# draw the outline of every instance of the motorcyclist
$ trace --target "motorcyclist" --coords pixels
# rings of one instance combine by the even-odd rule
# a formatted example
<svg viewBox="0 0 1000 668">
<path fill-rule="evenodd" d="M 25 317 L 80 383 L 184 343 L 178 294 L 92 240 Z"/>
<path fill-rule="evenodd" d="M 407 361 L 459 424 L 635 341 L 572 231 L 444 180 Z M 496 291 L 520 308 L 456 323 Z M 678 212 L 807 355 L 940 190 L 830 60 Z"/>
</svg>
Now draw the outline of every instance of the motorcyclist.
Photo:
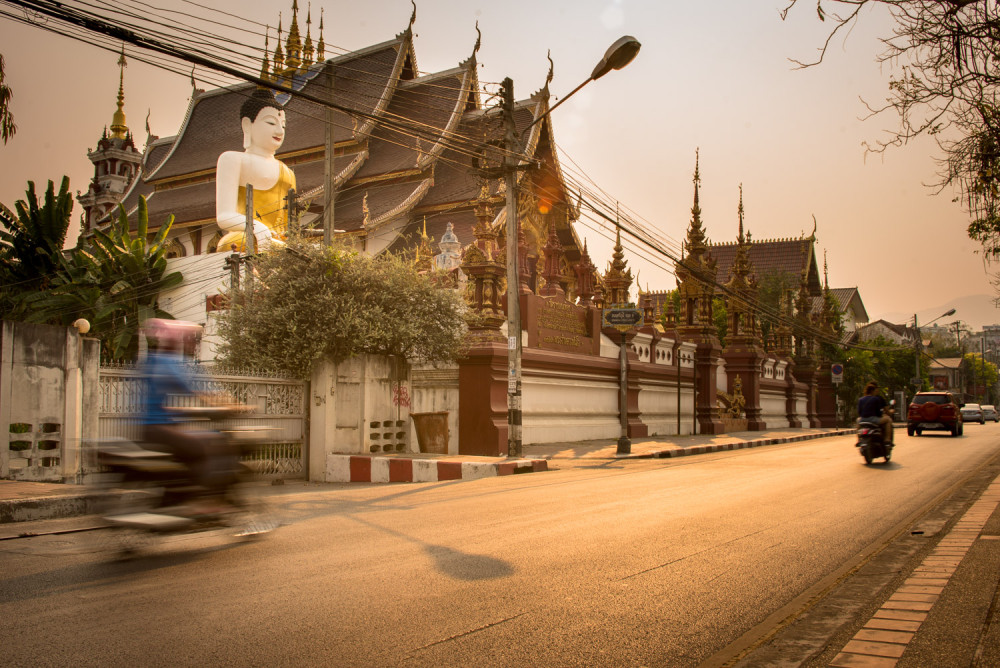
<svg viewBox="0 0 1000 668">
<path fill-rule="evenodd" d="M 865 388 L 864 395 L 858 401 L 858 415 L 859 419 L 878 418 L 878 424 L 881 430 L 884 444 L 893 445 L 893 423 L 892 418 L 889 414 L 889 405 L 878 392 L 878 385 L 877 381 L 870 381 Z"/>
<path fill-rule="evenodd" d="M 183 359 L 192 354 L 195 343 L 201 332 L 201 326 L 191 322 L 157 319 L 150 319 L 143 325 L 149 348 L 141 366 L 145 389 L 140 420 L 143 430 L 143 439 L 151 449 L 168 452 L 188 468 L 192 483 L 199 489 L 192 496 L 189 510 L 195 514 L 221 512 L 226 508 L 223 498 L 225 491 L 234 480 L 234 473 L 238 460 L 238 450 L 218 432 L 205 430 L 193 430 L 184 425 L 183 411 L 168 407 L 168 397 L 180 395 L 199 398 L 212 404 L 219 403 L 218 398 L 197 390 Z"/>
</svg>

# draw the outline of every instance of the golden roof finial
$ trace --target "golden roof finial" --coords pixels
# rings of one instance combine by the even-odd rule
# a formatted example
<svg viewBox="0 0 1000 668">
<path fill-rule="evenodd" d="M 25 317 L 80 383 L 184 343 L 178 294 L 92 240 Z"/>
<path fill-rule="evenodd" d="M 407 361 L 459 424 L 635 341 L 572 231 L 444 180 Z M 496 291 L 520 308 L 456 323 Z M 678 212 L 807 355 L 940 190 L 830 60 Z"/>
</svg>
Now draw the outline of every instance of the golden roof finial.
<svg viewBox="0 0 1000 668">
<path fill-rule="evenodd" d="M 126 124 L 126 118 L 123 110 L 124 100 L 123 83 L 124 69 L 127 65 L 123 42 L 121 50 L 121 54 L 118 60 L 118 64 L 120 69 L 120 83 L 117 98 L 117 109 L 113 116 L 111 127 L 112 137 L 118 139 L 126 139 L 128 132 L 128 128 Z"/>
<path fill-rule="evenodd" d="M 307 67 L 313 64 L 314 49 L 311 34 L 311 1 L 308 5 L 306 24 L 307 27 L 306 36 L 303 48 L 303 66 Z"/>
<path fill-rule="evenodd" d="M 286 70 L 289 76 L 295 72 L 301 65 L 302 46 L 297 21 L 297 13 L 298 11 L 297 0 L 293 0 L 292 8 L 293 14 L 286 42 L 286 58 L 285 60 Z"/>
<path fill-rule="evenodd" d="M 739 202 L 738 209 L 739 227 L 738 240 L 740 244 L 744 243 L 744 213 L 743 198 L 742 183 L 739 184 Z"/>
<path fill-rule="evenodd" d="M 363 198 L 362 207 L 363 218 L 362 223 L 363 228 L 367 228 L 370 223 L 370 210 L 368 204 L 368 192 L 366 191 Z"/>
<path fill-rule="evenodd" d="M 273 56 L 273 72 L 276 77 L 280 77 L 284 70 L 284 55 L 281 42 L 282 30 L 282 17 L 279 11 L 279 23 L 277 31 L 277 37 L 275 50 Z"/>
<path fill-rule="evenodd" d="M 321 61 L 325 60 L 325 44 L 323 36 L 324 23 L 323 22 L 323 9 L 321 6 L 321 17 L 319 25 L 320 34 L 316 50 L 316 60 Z"/>
<path fill-rule="evenodd" d="M 265 44 L 263 52 L 262 67 L 260 74 L 261 79 L 269 81 L 271 80 L 269 56 L 269 25 L 265 27 Z"/>
</svg>

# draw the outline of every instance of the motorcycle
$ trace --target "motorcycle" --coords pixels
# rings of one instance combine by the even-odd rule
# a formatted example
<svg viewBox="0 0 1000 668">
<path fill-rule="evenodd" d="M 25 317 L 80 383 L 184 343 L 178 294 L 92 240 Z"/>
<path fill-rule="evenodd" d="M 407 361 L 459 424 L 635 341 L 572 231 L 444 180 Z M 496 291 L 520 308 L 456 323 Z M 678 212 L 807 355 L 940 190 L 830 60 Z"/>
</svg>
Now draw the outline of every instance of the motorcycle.
<svg viewBox="0 0 1000 668">
<path fill-rule="evenodd" d="M 879 423 L 880 417 L 857 418 L 857 439 L 856 446 L 868 465 L 872 464 L 874 459 L 882 456 L 887 464 L 890 460 L 893 447 L 893 443 L 886 443 Z M 893 416 L 895 400 L 892 400 L 885 411 L 886 415 Z"/>
<path fill-rule="evenodd" d="M 188 467 L 153 444 L 119 438 L 106 440 L 98 444 L 97 461 L 103 472 L 98 483 L 103 489 L 105 501 L 103 520 L 117 535 L 120 556 L 131 556 L 157 537 L 223 529 L 242 539 L 260 536 L 277 527 L 259 494 L 259 487 L 252 486 L 253 472 L 245 462 L 245 456 L 254 453 L 265 438 L 267 428 L 235 427 L 218 431 L 239 451 L 239 457 L 219 457 L 213 470 L 228 474 L 232 481 L 210 508 L 198 505 L 204 490 L 195 486 Z M 185 415 L 202 420 L 215 420 L 234 417 L 241 409 L 232 405 L 182 409 Z"/>
</svg>

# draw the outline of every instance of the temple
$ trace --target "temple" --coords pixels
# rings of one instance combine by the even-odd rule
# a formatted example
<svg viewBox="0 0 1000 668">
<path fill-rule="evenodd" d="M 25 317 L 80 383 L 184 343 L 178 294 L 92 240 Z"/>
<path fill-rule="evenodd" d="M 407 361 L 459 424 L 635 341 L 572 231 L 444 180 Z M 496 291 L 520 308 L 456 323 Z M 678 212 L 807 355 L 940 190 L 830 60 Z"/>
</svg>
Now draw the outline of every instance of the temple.
<svg viewBox="0 0 1000 668">
<path fill-rule="evenodd" d="M 865 314 L 856 289 L 831 289 L 815 261 L 816 229 L 797 238 L 759 241 L 750 237 L 740 188 L 735 241 L 711 241 L 700 202 L 700 164 L 695 156 L 692 204 L 682 254 L 675 262 L 676 290 L 638 290 L 638 304 L 633 304 L 634 280 L 618 230 L 611 260 L 601 273 L 572 225 L 580 214 L 560 169 L 548 115 L 551 63 L 544 87 L 514 104 L 514 122 L 523 148 L 518 171 L 516 292 L 521 315 L 524 444 L 618 437 L 623 427 L 629 437 L 836 425 L 837 410 L 830 369 L 833 351 L 845 336 L 845 319 Z M 310 11 L 301 33 L 297 1 L 286 34 L 279 19 L 275 49 L 266 36 L 259 78 L 293 89 L 275 98 L 285 126 L 275 131 L 272 157 L 293 170 L 295 187 L 278 199 L 277 211 L 254 211 L 255 218 L 275 221 L 275 239 L 294 232 L 314 239 L 336 238 L 368 253 L 406 252 L 420 271 L 442 271 L 453 277 L 442 285 L 461 289 L 468 305 L 468 354 L 453 368 L 415 369 L 409 410 L 442 411 L 449 414 L 449 453 L 507 455 L 506 228 L 506 190 L 489 147 L 502 145 L 504 126 L 498 107 L 483 105 L 477 73 L 479 36 L 467 58 L 442 73 L 419 73 L 413 39 L 414 14 L 405 30 L 386 42 L 326 59 L 322 13 L 315 45 Z M 218 156 L 247 148 L 241 108 L 261 87 L 249 82 L 207 91 L 194 90 L 182 127 L 170 138 L 149 137 L 143 155 L 134 150 L 122 110 L 122 86 L 110 137 L 92 157 L 97 168 L 84 235 L 118 202 L 134 217 L 140 195 L 147 199 L 151 232 L 173 215 L 170 261 L 192 277 L 179 293 L 161 296 L 161 307 L 181 318 L 212 324 L 206 313 L 225 306 L 219 295 L 229 274 L 223 262 L 235 250 L 223 243 L 215 205 Z M 637 305 L 645 321 L 624 336 L 604 324 L 604 308 Z M 776 305 L 764 306 L 763 290 L 778 290 Z M 620 345 L 626 348 L 627 375 L 619 374 Z M 726 308 L 725 328 L 719 324 L 720 304 Z M 406 420 L 397 404 L 392 421 Z M 308 98 L 331 100 L 333 109 Z"/>
<path fill-rule="evenodd" d="M 419 74 L 413 40 L 413 21 L 392 40 L 325 60 L 321 18 L 318 46 L 312 43 L 311 16 L 307 16 L 304 42 L 299 29 L 297 1 L 285 40 L 279 23 L 278 43 L 271 55 L 265 50 L 261 75 L 306 95 L 331 100 L 351 113 L 326 108 L 295 95 L 277 95 L 287 118 L 286 140 L 275 156 L 294 171 L 298 189 L 284 198 L 288 223 L 307 235 L 322 236 L 325 224 L 332 223 L 336 237 L 373 253 L 416 248 L 424 232 L 433 240 L 447 239 L 464 247 L 474 241 L 475 207 L 483 198 L 479 159 L 462 146 L 500 139 L 502 130 L 497 111 L 483 107 L 477 73 L 478 38 L 470 56 L 451 69 L 431 74 Z M 178 135 L 152 141 L 141 159 L 141 173 L 121 199 L 131 216 L 142 194 L 148 201 L 150 231 L 174 215 L 173 237 L 176 256 L 193 256 L 231 250 L 218 245 L 222 235 L 215 222 L 215 164 L 221 152 L 241 149 L 239 108 L 257 87 L 253 84 L 241 84 L 208 91 L 195 91 Z M 553 148 L 552 130 L 546 117 L 522 136 L 525 147 L 520 188 L 530 287 L 537 287 L 551 227 L 564 251 L 560 272 L 570 284 L 576 282 L 570 265 L 581 257 L 581 244 L 570 223 L 576 218 Z M 545 114 L 549 106 L 547 86 L 516 104 L 515 119 L 519 133 Z M 499 178 L 487 181 L 486 200 L 497 206 L 498 217 L 490 223 L 503 229 L 503 191 Z M 332 211 L 326 211 L 327 186 L 333 191 Z"/>
</svg>

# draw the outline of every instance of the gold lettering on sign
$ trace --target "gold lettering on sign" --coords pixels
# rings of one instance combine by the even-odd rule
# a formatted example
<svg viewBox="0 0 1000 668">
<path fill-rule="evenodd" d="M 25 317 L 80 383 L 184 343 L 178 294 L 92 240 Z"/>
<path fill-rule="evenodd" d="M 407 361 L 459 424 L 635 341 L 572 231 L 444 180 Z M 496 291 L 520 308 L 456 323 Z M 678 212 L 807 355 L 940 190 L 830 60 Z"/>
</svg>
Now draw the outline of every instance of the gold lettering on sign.
<svg viewBox="0 0 1000 668">
<path fill-rule="evenodd" d="M 544 303 L 539 310 L 538 321 L 538 328 L 558 331 L 579 336 L 587 336 L 586 326 L 583 320 L 581 311 L 572 305 L 563 303 Z"/>
<path fill-rule="evenodd" d="M 543 337 L 542 341 L 547 344 L 566 346 L 578 347 L 581 345 L 581 341 L 579 337 L 555 336 Z"/>
</svg>

